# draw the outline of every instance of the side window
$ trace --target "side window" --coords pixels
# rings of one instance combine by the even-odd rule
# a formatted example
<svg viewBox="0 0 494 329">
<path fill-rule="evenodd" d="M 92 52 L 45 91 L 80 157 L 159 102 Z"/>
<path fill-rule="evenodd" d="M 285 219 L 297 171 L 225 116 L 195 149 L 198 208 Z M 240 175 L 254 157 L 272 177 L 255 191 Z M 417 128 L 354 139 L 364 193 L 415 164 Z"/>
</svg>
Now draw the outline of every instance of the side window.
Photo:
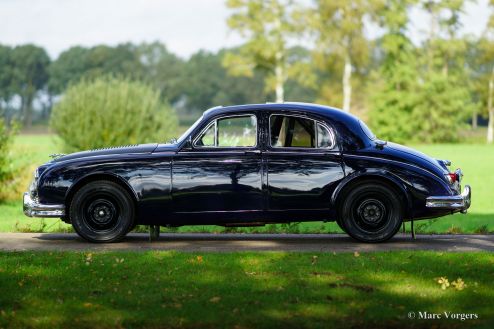
<svg viewBox="0 0 494 329">
<path fill-rule="evenodd" d="M 195 146 L 204 147 L 252 147 L 256 145 L 257 135 L 257 123 L 255 115 L 247 115 L 245 116 L 236 116 L 217 119 L 212 123 L 210 125 L 195 142 Z"/>
<path fill-rule="evenodd" d="M 323 125 L 319 123 L 317 125 L 317 147 L 320 148 L 332 148 L 333 146 L 333 139 L 331 134 L 327 128 Z"/>
<path fill-rule="evenodd" d="M 308 148 L 333 148 L 333 136 L 326 126 L 311 119 L 293 116 L 277 115 L 272 115 L 270 118 L 270 139 L 272 147 L 285 147 Z"/>
</svg>

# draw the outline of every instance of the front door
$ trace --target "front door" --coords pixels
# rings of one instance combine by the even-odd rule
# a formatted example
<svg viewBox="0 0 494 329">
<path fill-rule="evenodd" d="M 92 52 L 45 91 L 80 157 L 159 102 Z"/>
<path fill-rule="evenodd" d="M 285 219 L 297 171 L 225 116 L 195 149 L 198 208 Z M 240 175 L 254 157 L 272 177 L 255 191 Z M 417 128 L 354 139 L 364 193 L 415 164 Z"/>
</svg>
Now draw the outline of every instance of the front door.
<svg viewBox="0 0 494 329">
<path fill-rule="evenodd" d="M 330 207 L 331 195 L 338 182 L 344 177 L 340 153 L 336 144 L 333 131 L 326 123 L 304 116 L 280 114 L 273 113 L 269 118 L 269 134 L 266 151 L 263 155 L 267 164 L 268 200 L 268 210 L 272 212 L 301 210 L 306 211 L 312 210 L 326 212 Z"/>
<path fill-rule="evenodd" d="M 246 212 L 246 213 L 263 211 L 262 176 L 261 153 L 258 147 L 257 125 L 258 121 L 255 114 L 240 114 L 242 115 L 225 116 L 213 119 L 193 140 L 192 149 L 182 151 L 173 159 L 172 168 L 172 193 L 174 212 L 178 214 L 201 215 L 212 214 L 217 222 L 232 216 L 232 214 Z"/>
</svg>

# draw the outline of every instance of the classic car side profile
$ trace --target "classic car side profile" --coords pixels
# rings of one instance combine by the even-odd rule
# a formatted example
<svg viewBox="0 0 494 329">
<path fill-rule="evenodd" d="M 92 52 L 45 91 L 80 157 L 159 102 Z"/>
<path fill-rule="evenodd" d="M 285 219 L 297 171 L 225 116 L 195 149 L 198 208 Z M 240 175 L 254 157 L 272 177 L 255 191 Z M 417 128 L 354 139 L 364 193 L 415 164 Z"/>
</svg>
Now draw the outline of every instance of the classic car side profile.
<svg viewBox="0 0 494 329">
<path fill-rule="evenodd" d="M 36 169 L 29 191 L 24 194 L 24 214 L 34 217 L 58 217 L 71 224 L 81 237 L 92 242 L 112 242 L 120 240 L 137 225 L 165 226 L 200 225 L 249 226 L 289 222 L 316 221 L 335 221 L 350 236 L 363 242 L 382 242 L 394 236 L 404 221 L 438 217 L 458 212 L 465 213 L 471 204 L 471 189 L 467 184 L 461 192 L 461 169 L 451 172 L 446 168 L 452 164 L 446 160 L 438 160 L 407 147 L 379 140 L 363 122 L 356 117 L 337 109 L 320 105 L 300 103 L 268 103 L 213 108 L 208 110 L 177 140 L 169 144 L 145 144 L 93 150 L 59 156 Z"/>
</svg>

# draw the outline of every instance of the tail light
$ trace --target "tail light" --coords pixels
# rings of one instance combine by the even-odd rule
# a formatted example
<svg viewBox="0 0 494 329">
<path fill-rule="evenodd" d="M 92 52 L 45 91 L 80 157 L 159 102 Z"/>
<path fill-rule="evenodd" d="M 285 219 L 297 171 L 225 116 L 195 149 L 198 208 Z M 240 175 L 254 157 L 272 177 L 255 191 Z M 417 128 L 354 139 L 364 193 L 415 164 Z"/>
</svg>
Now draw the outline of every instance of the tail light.
<svg viewBox="0 0 494 329">
<path fill-rule="evenodd" d="M 459 184 L 463 175 L 462 171 L 459 168 L 454 171 L 456 172 L 451 172 L 445 175 L 450 184 L 453 184 L 457 182 Z"/>
<path fill-rule="evenodd" d="M 447 176 L 448 181 L 452 184 L 456 182 L 457 181 L 457 177 L 456 173 L 449 173 L 445 176 Z"/>
</svg>

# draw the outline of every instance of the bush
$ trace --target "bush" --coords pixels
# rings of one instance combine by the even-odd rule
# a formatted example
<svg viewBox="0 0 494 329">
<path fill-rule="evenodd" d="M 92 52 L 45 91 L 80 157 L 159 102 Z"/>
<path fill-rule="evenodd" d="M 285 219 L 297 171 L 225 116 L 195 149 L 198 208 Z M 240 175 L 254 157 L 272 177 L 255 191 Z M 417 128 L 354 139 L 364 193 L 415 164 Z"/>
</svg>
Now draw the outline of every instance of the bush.
<svg viewBox="0 0 494 329">
<path fill-rule="evenodd" d="M 159 92 L 140 82 L 106 76 L 90 80 L 84 80 L 68 88 L 60 101 L 54 107 L 51 120 L 51 126 L 65 142 L 67 150 L 72 151 L 149 142 L 162 142 L 174 136 L 178 123 L 176 115 L 170 106 L 161 101 Z"/>
<path fill-rule="evenodd" d="M 9 129 L 2 118 L 0 118 L 0 201 L 3 201 L 8 198 L 9 192 L 15 184 L 16 179 L 16 171 L 12 164 L 10 156 L 10 151 L 12 144 L 12 138 L 17 129 L 15 127 Z"/>
</svg>

